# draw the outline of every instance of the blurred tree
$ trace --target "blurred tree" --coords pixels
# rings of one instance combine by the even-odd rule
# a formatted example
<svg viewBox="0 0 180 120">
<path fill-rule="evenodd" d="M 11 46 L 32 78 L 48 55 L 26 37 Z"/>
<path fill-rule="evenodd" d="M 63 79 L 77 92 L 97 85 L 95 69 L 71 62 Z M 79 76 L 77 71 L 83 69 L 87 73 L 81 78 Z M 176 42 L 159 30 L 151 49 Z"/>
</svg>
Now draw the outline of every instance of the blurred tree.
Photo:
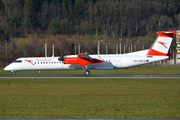
<svg viewBox="0 0 180 120">
<path fill-rule="evenodd" d="M 28 27 L 31 27 L 32 32 L 38 32 L 37 30 L 40 26 L 41 28 L 41 22 L 39 20 L 39 13 L 41 12 L 41 8 L 42 6 L 43 0 L 28 0 L 26 1 L 27 15 L 28 15 L 27 18 L 27 20 L 28 18 L 27 23 L 28 21 L 30 26 Z"/>
<path fill-rule="evenodd" d="M 49 23 L 47 32 L 50 34 L 53 34 L 54 35 L 59 33 L 60 28 L 60 24 L 58 19 L 53 19 L 53 21 L 52 19 L 50 23 Z"/>
<path fill-rule="evenodd" d="M 2 17 L 5 13 L 5 7 L 4 3 L 0 0 L 0 17 Z"/>
<path fill-rule="evenodd" d="M 0 28 L 0 44 L 3 44 L 7 42 L 11 42 L 10 41 L 9 37 L 2 28 Z"/>
</svg>

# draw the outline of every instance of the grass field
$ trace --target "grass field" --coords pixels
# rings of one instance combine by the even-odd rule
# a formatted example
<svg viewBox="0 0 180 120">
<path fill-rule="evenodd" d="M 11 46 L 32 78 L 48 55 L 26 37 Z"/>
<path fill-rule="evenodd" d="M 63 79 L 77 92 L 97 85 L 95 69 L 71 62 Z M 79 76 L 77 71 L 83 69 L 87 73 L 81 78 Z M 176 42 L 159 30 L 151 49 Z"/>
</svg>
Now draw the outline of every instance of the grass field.
<svg viewBox="0 0 180 120">
<path fill-rule="evenodd" d="M 71 79 L 59 79 L 55 78 L 41 79 L 10 78 L 8 79 L 0 79 L 0 117 L 29 117 L 68 118 L 180 118 L 180 79 L 177 78 L 171 79 L 170 78 L 166 79 L 151 78 L 147 79 L 117 79 L 113 78 L 105 79 L 90 79 L 79 78 Z"/>
<path fill-rule="evenodd" d="M 96 78 L 78 78 L 71 79 L 59 78 L 47 78 L 49 79 L 42 78 L 36 79 L 28 78 L 6 78 L 8 79 L 0 78 L 0 117 L 27 117 L 68 118 L 180 118 L 180 78 L 146 78 L 129 79 L 121 78 L 122 79 L 114 78 L 106 78 L 108 79 Z M 104 70 L 91 70 L 91 75 L 110 74 L 180 74 L 180 69 L 179 65 L 173 66 L 170 65 L 166 66 L 167 65 L 155 66 L 147 65 L 145 66 L 137 67 L 128 69 Z M 84 74 L 83 70 L 67 70 L 65 71 L 41 71 L 41 73 L 38 73 L 38 71 L 18 71 L 17 74 L 67 74 L 75 75 Z M 11 74 L 10 72 L 4 71 L 2 67 L 0 70 L 0 74 Z"/>
</svg>

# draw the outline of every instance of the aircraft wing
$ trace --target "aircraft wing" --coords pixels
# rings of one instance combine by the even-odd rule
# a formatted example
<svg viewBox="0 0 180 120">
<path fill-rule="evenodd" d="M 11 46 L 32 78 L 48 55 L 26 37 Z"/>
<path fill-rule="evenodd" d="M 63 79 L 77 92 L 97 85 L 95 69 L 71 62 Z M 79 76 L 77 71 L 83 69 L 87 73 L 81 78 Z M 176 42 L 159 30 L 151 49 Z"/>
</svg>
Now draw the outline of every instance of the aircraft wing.
<svg viewBox="0 0 180 120">
<path fill-rule="evenodd" d="M 105 62 L 104 61 L 104 60 L 94 58 L 90 57 L 88 53 L 80 53 L 82 54 L 78 54 L 77 57 L 68 57 L 64 58 L 64 64 L 79 64 L 80 66 L 84 66 L 88 64 L 95 63 Z"/>
</svg>

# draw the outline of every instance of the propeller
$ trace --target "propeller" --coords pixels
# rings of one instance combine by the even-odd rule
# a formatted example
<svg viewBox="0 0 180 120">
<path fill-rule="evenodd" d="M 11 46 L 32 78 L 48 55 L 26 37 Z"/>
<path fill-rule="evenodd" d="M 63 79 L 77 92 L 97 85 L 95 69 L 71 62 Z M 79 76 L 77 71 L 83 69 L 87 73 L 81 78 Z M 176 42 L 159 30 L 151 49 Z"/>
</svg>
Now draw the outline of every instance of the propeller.
<svg viewBox="0 0 180 120">
<path fill-rule="evenodd" d="M 62 53 L 61 56 L 57 59 L 60 61 L 64 61 L 64 57 Z"/>
</svg>

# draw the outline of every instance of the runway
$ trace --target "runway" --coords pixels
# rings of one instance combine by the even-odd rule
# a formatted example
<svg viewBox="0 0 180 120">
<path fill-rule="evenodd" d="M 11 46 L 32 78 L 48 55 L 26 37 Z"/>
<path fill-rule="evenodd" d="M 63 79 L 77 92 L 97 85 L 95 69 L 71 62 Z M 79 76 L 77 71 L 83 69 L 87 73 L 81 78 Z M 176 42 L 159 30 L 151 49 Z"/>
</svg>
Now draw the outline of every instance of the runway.
<svg viewBox="0 0 180 120">
<path fill-rule="evenodd" d="M 0 78 L 180 78 L 180 75 L 87 75 L 89 76 L 83 75 L 44 75 L 40 74 L 38 75 L 0 75 Z"/>
</svg>

